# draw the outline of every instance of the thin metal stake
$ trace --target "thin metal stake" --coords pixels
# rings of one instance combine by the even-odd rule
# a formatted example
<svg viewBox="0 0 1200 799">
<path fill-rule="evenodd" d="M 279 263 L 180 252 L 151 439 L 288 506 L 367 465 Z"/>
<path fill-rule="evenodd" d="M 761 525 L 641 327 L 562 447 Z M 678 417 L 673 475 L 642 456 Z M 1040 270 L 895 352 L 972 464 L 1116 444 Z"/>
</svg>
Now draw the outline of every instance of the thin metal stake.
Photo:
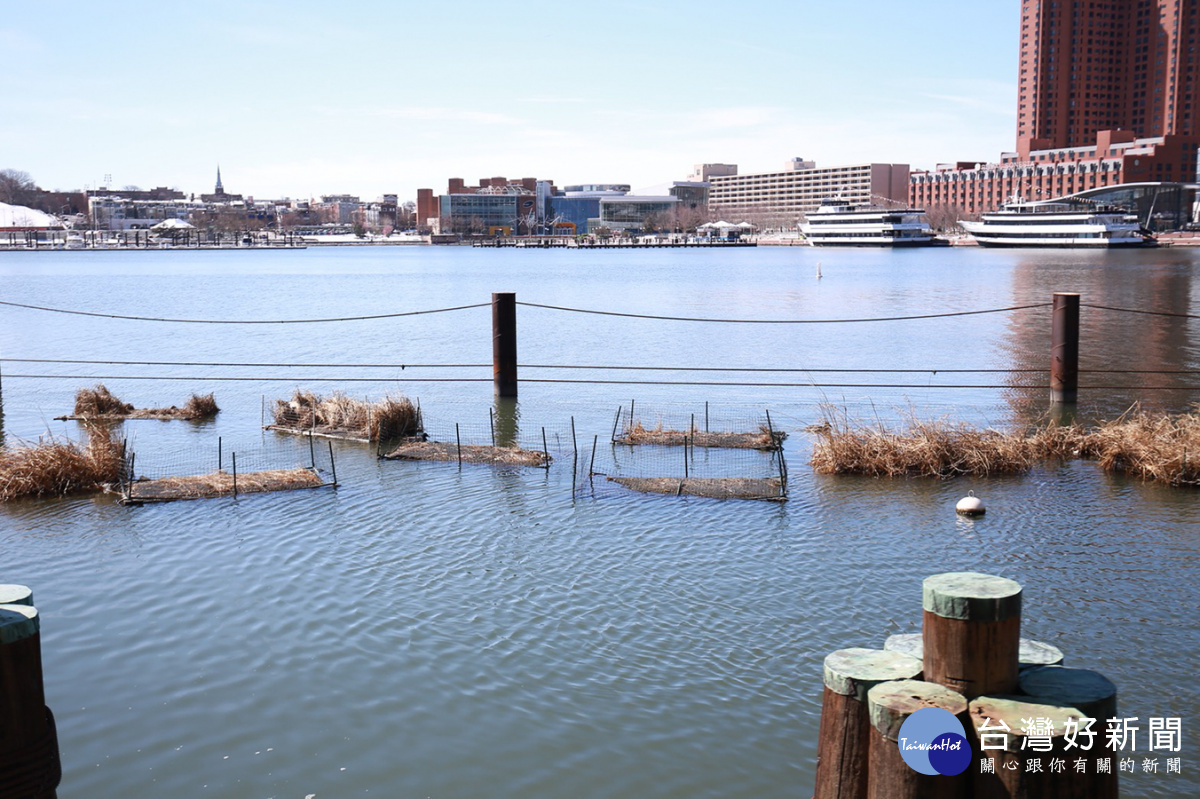
<svg viewBox="0 0 1200 799">
<path fill-rule="evenodd" d="M 461 441 L 460 432 L 458 423 L 456 423 L 456 435 L 457 455 L 459 468 L 461 469 L 462 464 Z"/>
<path fill-rule="evenodd" d="M 315 469 L 315 458 L 314 437 L 311 428 L 309 433 L 310 455 L 310 462 L 311 468 Z"/>
<path fill-rule="evenodd" d="M 338 485 L 336 470 L 336 465 L 332 445 L 332 441 L 328 441 L 329 449 L 329 455 L 330 459 L 333 483 L 332 484 L 335 489 Z"/>
<path fill-rule="evenodd" d="M 545 467 L 548 471 L 550 467 L 550 460 L 549 456 L 545 429 L 544 426 L 541 428 L 543 441 L 544 461 Z"/>
<path fill-rule="evenodd" d="M 218 436 L 218 473 L 222 470 L 223 463 L 222 444 L 222 438 Z"/>
<path fill-rule="evenodd" d="M 684 465 L 685 479 L 689 478 L 688 457 L 688 439 L 685 434 L 683 443 Z"/>
<path fill-rule="evenodd" d="M 709 424 L 709 403 L 707 400 L 705 403 L 705 429 L 706 433 L 710 431 Z"/>
<path fill-rule="evenodd" d="M 769 413 L 769 410 L 765 410 L 770 440 L 770 447 L 773 451 L 776 447 L 776 443 L 775 436 Z"/>
<path fill-rule="evenodd" d="M 614 444 L 617 429 L 622 411 L 622 407 L 619 406 L 615 417 L 613 427 L 611 439 Z"/>
<path fill-rule="evenodd" d="M 589 483 L 591 480 L 591 478 L 594 473 L 594 462 L 596 453 L 596 449 L 598 440 L 598 436 L 594 436 L 593 448 L 589 468 Z"/>
<path fill-rule="evenodd" d="M 495 431 L 494 420 L 494 408 L 489 408 L 489 420 L 491 435 L 491 444 L 494 448 L 496 445 Z"/>
<path fill-rule="evenodd" d="M 233 497 L 237 499 L 237 475 L 236 456 L 236 452 L 231 453 L 232 463 L 232 475 Z"/>
</svg>

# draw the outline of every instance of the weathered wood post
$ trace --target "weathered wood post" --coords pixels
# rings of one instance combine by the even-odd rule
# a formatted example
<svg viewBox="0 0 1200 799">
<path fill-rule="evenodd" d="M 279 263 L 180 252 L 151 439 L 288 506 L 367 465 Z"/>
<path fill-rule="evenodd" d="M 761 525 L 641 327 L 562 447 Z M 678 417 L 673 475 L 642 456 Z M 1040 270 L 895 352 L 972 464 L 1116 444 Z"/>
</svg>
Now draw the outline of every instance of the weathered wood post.
<svg viewBox="0 0 1200 799">
<path fill-rule="evenodd" d="M 971 732 L 975 749 L 982 763 L 972 768 L 973 799 L 1039 799 L 1044 796 L 1059 799 L 1115 799 L 1118 795 L 1117 767 L 1114 762 L 1109 773 L 1101 773 L 1097 763 L 1100 755 L 1110 753 L 1104 747 L 1103 730 L 1091 729 L 1097 733 L 1089 751 L 1081 749 L 1088 742 L 1077 734 L 1087 726 L 1088 714 L 1075 707 L 1032 699 L 1002 698 L 982 695 L 970 703 Z M 1076 762 L 1083 759 L 1083 770 L 1076 769 Z"/>
<path fill-rule="evenodd" d="M 1053 666 L 1025 670 L 1019 679 L 1020 691 L 1035 700 L 1066 705 L 1077 708 L 1097 721 L 1097 731 L 1103 729 L 1105 720 L 1117 717 L 1117 687 L 1101 674 L 1091 670 Z"/>
<path fill-rule="evenodd" d="M 1072 404 L 1077 402 L 1078 384 L 1079 326 L 1080 294 L 1059 292 L 1053 295 L 1051 360 L 1050 379 L 1052 404 Z"/>
<path fill-rule="evenodd" d="M 1020 638 L 1018 654 L 1019 669 L 1022 674 L 1027 670 L 1047 666 L 1057 666 L 1062 664 L 1064 656 L 1061 650 L 1052 645 L 1026 638 Z M 884 650 L 899 652 L 923 660 L 924 655 L 923 636 L 919 633 L 912 634 L 898 634 L 890 636 L 885 640 Z"/>
<path fill-rule="evenodd" d="M 926 774 L 914 770 L 902 757 L 899 740 L 901 727 L 911 715 L 924 708 L 940 708 L 958 718 L 966 731 L 968 703 L 964 696 L 941 685 L 919 680 L 902 680 L 878 684 L 867 693 L 870 719 L 868 799 L 965 799 L 970 784 L 969 769 L 956 775 Z M 970 739 L 968 734 L 961 743 L 966 747 Z"/>
<path fill-rule="evenodd" d="M 872 649 L 853 648 L 835 651 L 826 657 L 824 663 L 824 689 L 818 739 L 818 754 L 814 799 L 866 799 L 868 783 L 868 744 L 870 737 L 870 721 L 867 698 L 868 691 L 881 682 L 910 679 L 920 676 L 921 662 L 905 655 Z"/>
<path fill-rule="evenodd" d="M 32 593 L 20 586 L 4 586 L 0 592 L 7 598 L 17 598 L 30 604 L 0 604 L 0 742 L 0 796 L 27 799 L 54 799 L 62 775 L 54 719 L 45 703 L 40 642 L 40 622 L 37 610 L 32 604 Z"/>
<path fill-rule="evenodd" d="M 502 397 L 516 397 L 518 393 L 516 319 L 515 293 L 492 293 L 493 368 L 495 393 Z"/>
<path fill-rule="evenodd" d="M 1019 641 L 1022 587 L 1010 579 L 971 572 L 941 574 L 926 578 L 923 584 L 923 652 L 924 678 L 957 691 L 970 699 L 980 695 L 1010 693 L 1016 689 L 1019 669 Z"/>
</svg>

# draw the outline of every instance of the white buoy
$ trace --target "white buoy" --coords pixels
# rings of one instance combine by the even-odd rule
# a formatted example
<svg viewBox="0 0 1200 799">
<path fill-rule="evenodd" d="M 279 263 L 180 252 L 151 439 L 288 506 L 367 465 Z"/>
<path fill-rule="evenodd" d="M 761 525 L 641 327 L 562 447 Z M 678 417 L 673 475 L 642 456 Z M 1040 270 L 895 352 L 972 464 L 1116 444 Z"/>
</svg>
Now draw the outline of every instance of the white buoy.
<svg viewBox="0 0 1200 799">
<path fill-rule="evenodd" d="M 968 492 L 968 496 L 958 501 L 956 508 L 956 513 L 967 516 L 974 516 L 983 515 L 986 510 L 981 500 L 974 496 L 973 490 Z"/>
<path fill-rule="evenodd" d="M 817 261 L 816 270 L 816 277 L 818 280 L 822 278 L 821 263 Z"/>
</svg>

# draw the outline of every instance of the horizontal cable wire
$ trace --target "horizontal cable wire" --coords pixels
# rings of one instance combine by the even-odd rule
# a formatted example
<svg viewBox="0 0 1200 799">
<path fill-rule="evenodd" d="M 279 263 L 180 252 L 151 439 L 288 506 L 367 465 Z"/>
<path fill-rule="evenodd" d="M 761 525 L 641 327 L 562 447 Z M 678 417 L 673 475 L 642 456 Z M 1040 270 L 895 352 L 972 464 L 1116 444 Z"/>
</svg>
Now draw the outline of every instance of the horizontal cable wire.
<svg viewBox="0 0 1200 799">
<path fill-rule="evenodd" d="M 902 321 L 953 317 L 997 313 L 1038 308 L 1051 307 L 1052 303 L 1042 303 L 1002 308 L 905 316 L 838 319 L 775 319 L 732 319 L 651 315 L 575 308 L 517 301 L 517 305 L 528 307 L 587 314 L 656 320 L 711 323 L 766 324 L 821 324 Z"/>
<path fill-rule="evenodd" d="M 55 313 L 126 320 L 194 324 L 237 324 L 256 325 L 279 324 L 304 324 L 372 320 L 442 313 L 476 308 L 489 307 L 491 303 L 481 303 L 437 309 L 358 316 L 306 319 L 272 320 L 225 320 L 170 318 L 125 315 L 75 310 L 32 305 L 0 300 L 0 305 Z"/>
<path fill-rule="evenodd" d="M 1175 318 L 1200 319 L 1200 315 L 1190 314 L 1185 314 L 1170 312 L 1123 308 L 1108 306 L 1086 303 L 1080 303 L 1080 306 L 1092 309 L 1138 314 L 1159 316 Z"/>
<path fill-rule="evenodd" d="M 733 367 L 677 366 L 600 365 L 590 364 L 518 364 L 519 369 L 624 371 L 732 372 L 763 373 L 831 373 L 876 374 L 1036 374 L 1048 372 L 1046 368 L 988 369 L 920 368 L 905 369 L 820 367 Z M 151 361 L 72 359 L 8 358 L 0 357 L 0 363 L 70 364 L 83 365 L 162 366 L 191 366 L 250 368 L 337 368 L 360 369 L 486 369 L 494 367 L 492 363 L 351 363 L 215 362 L 187 361 Z M 1078 374 L 1163 375 L 1200 375 L 1200 370 L 1079 369 Z"/>
<path fill-rule="evenodd" d="M 903 388 L 926 389 L 998 389 L 1002 390 L 1049 389 L 1049 384 L 951 384 L 929 383 L 861 383 L 698 381 L 559 379 L 552 378 L 525 378 L 520 383 L 611 385 L 657 385 L 801 388 L 806 387 L 829 388 Z M 58 375 L 8 374 L 3 379 L 36 379 L 109 380 L 136 380 L 238 382 L 317 382 L 404 383 L 436 382 L 457 383 L 494 382 L 492 377 L 408 378 L 259 376 L 241 377 L 213 376 L 83 375 Z M 1135 390 L 1200 391 L 1200 385 L 1191 386 L 1096 385 L 1092 386 L 1079 386 L 1078 390 Z"/>
<path fill-rule="evenodd" d="M 858 368 L 724 367 L 660 366 L 548 364 L 518 364 L 519 369 L 664 371 L 797 373 L 869 373 L 926 374 L 949 373 L 1046 373 L 1046 369 L 903 369 Z M 289 363 L 166 361 L 145 361 L 66 359 L 0 358 L 0 362 L 21 363 L 159 366 L 196 366 L 278 368 L 376 368 L 380 369 L 455 368 L 490 368 L 494 365 L 489 363 L 465 364 L 401 364 Z"/>
</svg>

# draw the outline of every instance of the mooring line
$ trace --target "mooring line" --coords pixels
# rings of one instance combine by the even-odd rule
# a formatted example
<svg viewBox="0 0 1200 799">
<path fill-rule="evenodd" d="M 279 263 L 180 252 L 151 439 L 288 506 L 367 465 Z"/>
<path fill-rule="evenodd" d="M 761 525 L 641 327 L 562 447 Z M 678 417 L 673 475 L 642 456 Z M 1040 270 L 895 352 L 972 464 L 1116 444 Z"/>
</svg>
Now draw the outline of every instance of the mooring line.
<svg viewBox="0 0 1200 799">
<path fill-rule="evenodd" d="M 490 307 L 490 302 L 436 309 L 370 315 L 326 318 L 269 320 L 225 320 L 152 317 L 94 312 L 33 305 L 0 300 L 0 305 L 63 314 L 137 321 L 197 324 L 225 324 L 234 325 L 303 324 L 373 320 L 432 314 L 486 307 Z"/>
<path fill-rule="evenodd" d="M 712 323 L 765 324 L 822 324 L 903 321 L 987 314 L 1050 307 L 1053 303 L 1042 303 L 1002 308 L 905 316 L 837 319 L 733 319 L 652 315 L 585 309 L 517 301 L 517 305 L 529 307 L 578 313 L 655 320 Z"/>
</svg>

